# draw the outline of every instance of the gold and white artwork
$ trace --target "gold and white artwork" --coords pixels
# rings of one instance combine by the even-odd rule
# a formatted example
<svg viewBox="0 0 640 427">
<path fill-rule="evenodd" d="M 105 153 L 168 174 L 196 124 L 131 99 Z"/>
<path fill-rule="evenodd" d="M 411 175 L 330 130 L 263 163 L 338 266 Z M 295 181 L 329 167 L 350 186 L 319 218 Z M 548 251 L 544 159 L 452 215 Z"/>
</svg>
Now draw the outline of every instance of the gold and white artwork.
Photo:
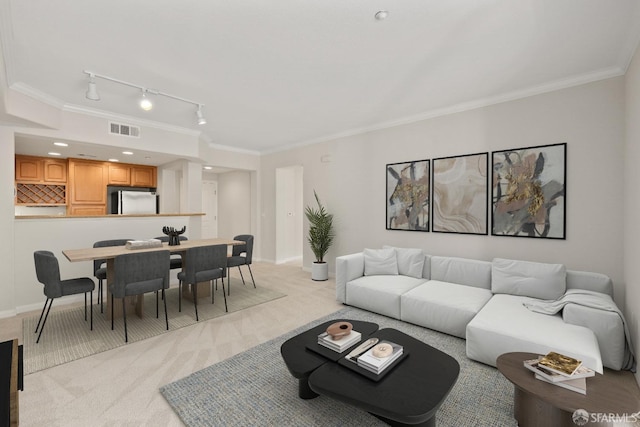
<svg viewBox="0 0 640 427">
<path fill-rule="evenodd" d="M 488 153 L 480 153 L 462 156 L 437 159 L 433 159 L 433 201 L 432 228 L 434 232 L 446 232 L 470 234 L 487 234 L 488 186 L 487 170 L 488 166 Z"/>
</svg>

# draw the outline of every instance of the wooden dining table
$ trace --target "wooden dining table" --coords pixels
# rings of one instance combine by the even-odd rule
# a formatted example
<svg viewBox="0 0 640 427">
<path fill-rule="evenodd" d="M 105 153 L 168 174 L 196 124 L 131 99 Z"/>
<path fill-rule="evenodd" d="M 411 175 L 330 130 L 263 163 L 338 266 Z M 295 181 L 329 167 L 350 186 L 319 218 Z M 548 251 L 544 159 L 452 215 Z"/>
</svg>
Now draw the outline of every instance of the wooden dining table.
<svg viewBox="0 0 640 427">
<path fill-rule="evenodd" d="M 127 249 L 126 246 L 116 246 L 76 249 L 69 249 L 61 251 L 70 262 L 92 261 L 101 259 L 106 260 L 107 268 L 107 290 L 109 283 L 112 283 L 115 276 L 114 264 L 114 260 L 117 256 L 134 253 L 164 250 L 168 250 L 173 254 L 179 254 L 183 255 L 183 261 L 187 249 L 197 247 L 217 245 L 225 245 L 232 246 L 245 244 L 245 242 L 237 240 L 221 238 L 212 238 L 208 239 L 181 240 L 179 245 L 170 246 L 164 241 L 161 247 L 134 249 Z M 130 303 L 126 304 L 128 314 L 130 309 L 142 318 L 143 314 L 144 295 L 140 295 L 132 298 L 127 297 Z M 121 304 L 114 304 L 114 317 L 122 317 L 122 312 Z M 110 309 L 110 299 L 107 297 L 107 315 L 110 319 L 111 314 Z M 183 292 L 183 297 L 189 298 L 191 294 L 190 289 L 185 289 Z M 198 296 L 203 297 L 208 295 L 208 287 L 206 287 L 207 292 L 199 292 Z"/>
</svg>

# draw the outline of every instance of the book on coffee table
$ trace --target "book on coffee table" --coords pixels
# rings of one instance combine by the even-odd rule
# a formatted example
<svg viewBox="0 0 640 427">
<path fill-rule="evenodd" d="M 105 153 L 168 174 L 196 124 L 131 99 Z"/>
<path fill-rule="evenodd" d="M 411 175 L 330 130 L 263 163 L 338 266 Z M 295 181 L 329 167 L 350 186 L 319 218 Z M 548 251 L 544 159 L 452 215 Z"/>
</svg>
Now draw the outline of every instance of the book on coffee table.
<svg viewBox="0 0 640 427">
<path fill-rule="evenodd" d="M 384 340 L 368 350 L 357 358 L 357 365 L 367 370 L 376 374 L 379 374 L 389 366 L 403 354 L 403 348 L 401 345 L 388 341 Z"/>
<path fill-rule="evenodd" d="M 318 335 L 318 344 L 324 347 L 328 348 L 332 350 L 340 353 L 351 347 L 356 343 L 360 342 L 361 338 L 361 333 L 352 329 L 350 333 L 338 339 L 334 339 L 329 335 L 325 332 Z"/>
</svg>

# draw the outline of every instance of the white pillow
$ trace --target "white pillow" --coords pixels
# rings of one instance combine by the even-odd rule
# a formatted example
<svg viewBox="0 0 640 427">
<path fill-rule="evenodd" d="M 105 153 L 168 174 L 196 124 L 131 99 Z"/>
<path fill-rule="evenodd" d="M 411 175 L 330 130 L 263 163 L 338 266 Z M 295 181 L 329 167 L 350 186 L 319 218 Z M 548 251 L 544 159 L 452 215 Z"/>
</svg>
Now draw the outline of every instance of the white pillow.
<svg viewBox="0 0 640 427">
<path fill-rule="evenodd" d="M 421 249 L 405 248 L 400 248 L 388 246 L 383 246 L 384 250 L 390 248 L 395 250 L 398 267 L 398 272 L 400 275 L 404 275 L 420 279 L 423 278 L 423 270 L 425 259 L 425 255 Z"/>
<path fill-rule="evenodd" d="M 494 258 L 492 262 L 491 285 L 491 289 L 493 293 L 500 293 L 531 297 L 552 300 L 560 297 L 566 292 L 566 269 L 564 265 L 560 264 L 552 264 Z"/>
<path fill-rule="evenodd" d="M 395 250 L 393 249 L 364 249 L 363 254 L 365 267 L 364 272 L 365 276 L 374 275 L 398 275 L 398 267 Z"/>
</svg>

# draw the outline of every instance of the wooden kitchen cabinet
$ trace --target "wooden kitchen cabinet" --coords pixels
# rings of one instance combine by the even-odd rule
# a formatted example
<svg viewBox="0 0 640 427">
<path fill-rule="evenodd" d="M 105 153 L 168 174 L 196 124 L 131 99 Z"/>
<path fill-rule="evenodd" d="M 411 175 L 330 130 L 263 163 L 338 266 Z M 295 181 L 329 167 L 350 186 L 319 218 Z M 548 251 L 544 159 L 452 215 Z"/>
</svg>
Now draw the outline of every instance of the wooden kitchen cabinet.
<svg viewBox="0 0 640 427">
<path fill-rule="evenodd" d="M 115 164 L 111 163 L 109 166 L 109 185 L 131 186 L 131 167 L 128 165 L 119 164 Z"/>
<path fill-rule="evenodd" d="M 66 159 L 56 159 L 32 156 L 25 156 L 17 155 L 15 158 L 15 185 L 16 191 L 15 204 L 26 206 L 57 206 L 66 204 L 67 163 Z"/>
<path fill-rule="evenodd" d="M 51 159 L 44 159 L 43 164 L 43 169 L 44 179 L 45 183 L 67 183 L 67 160 Z"/>
<path fill-rule="evenodd" d="M 102 215 L 106 214 L 107 194 L 106 188 L 108 181 L 109 170 L 108 165 L 103 162 L 73 159 L 69 159 L 69 184 L 68 195 L 69 199 L 68 214 L 73 215 Z"/>
<path fill-rule="evenodd" d="M 152 166 L 148 166 L 128 164 L 113 164 L 109 164 L 109 179 L 108 184 L 113 185 L 139 187 L 156 187 L 157 177 L 157 168 Z"/>
<path fill-rule="evenodd" d="M 43 182 L 43 159 L 38 157 L 24 156 L 15 156 L 15 180 L 18 181 Z"/>
<path fill-rule="evenodd" d="M 156 167 L 140 166 L 131 166 L 131 185 L 137 187 L 156 187 L 157 178 L 156 177 Z"/>
<path fill-rule="evenodd" d="M 80 216 L 93 216 L 106 215 L 106 205 L 71 205 L 68 210 L 67 215 Z"/>
</svg>

